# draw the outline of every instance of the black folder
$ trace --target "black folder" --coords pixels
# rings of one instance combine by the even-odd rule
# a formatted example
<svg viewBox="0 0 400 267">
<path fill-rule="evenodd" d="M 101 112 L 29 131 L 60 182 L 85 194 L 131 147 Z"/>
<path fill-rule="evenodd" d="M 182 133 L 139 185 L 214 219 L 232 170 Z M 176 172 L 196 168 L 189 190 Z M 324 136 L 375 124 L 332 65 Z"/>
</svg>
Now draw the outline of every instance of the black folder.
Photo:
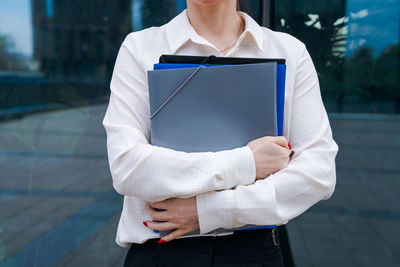
<svg viewBox="0 0 400 267">
<path fill-rule="evenodd" d="M 170 63 L 193 64 L 205 64 L 226 65 L 249 64 L 255 63 L 276 62 L 277 64 L 284 65 L 287 60 L 280 58 L 256 58 L 234 57 L 217 57 L 213 55 L 207 56 L 200 56 L 178 55 L 169 55 L 165 54 L 160 56 L 159 63 Z"/>
</svg>

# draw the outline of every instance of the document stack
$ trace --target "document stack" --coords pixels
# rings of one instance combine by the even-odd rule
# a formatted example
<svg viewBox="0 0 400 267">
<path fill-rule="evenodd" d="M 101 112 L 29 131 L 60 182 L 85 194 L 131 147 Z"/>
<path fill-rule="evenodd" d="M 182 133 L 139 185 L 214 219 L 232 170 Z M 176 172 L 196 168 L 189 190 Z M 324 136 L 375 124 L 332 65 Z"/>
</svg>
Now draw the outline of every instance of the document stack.
<svg viewBox="0 0 400 267">
<path fill-rule="evenodd" d="M 283 120 L 286 68 L 285 59 L 224 57 L 208 56 L 161 55 L 158 63 L 154 64 L 154 69 L 147 72 L 149 90 L 151 122 L 151 144 L 180 151 L 191 152 L 214 152 L 222 150 L 228 150 L 244 146 L 250 141 L 265 136 L 277 136 L 283 134 Z M 247 225 L 236 229 L 216 229 L 215 233 L 262 228 L 270 228 L 276 226 L 265 226 Z M 198 235 L 198 231 L 184 236 Z M 169 232 L 162 232 L 161 237 Z"/>
</svg>

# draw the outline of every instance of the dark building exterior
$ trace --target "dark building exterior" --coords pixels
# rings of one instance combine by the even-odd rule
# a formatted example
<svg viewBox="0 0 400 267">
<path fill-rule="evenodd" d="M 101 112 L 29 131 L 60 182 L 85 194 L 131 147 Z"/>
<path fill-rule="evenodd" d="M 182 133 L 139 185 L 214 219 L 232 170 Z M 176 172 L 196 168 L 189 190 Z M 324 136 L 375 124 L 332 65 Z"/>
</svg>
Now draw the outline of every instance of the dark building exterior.
<svg viewBox="0 0 400 267">
<path fill-rule="evenodd" d="M 34 58 L 40 62 L 40 70 L 48 74 L 72 78 L 84 81 L 91 78 L 95 81 L 100 82 L 109 74 L 116 56 L 115 52 L 125 36 L 130 30 L 131 15 L 129 11 L 132 2 L 128 0 L 113 1 L 99 0 L 89 0 L 85 1 L 73 0 L 69 1 L 53 0 L 32 0 L 32 4 L 34 36 Z M 51 7 L 46 6 L 51 2 Z"/>
<path fill-rule="evenodd" d="M 54 0 L 31 0 L 33 43 L 33 56 L 31 60 L 36 65 L 35 76 L 20 71 L 4 74 L 0 82 L 0 95 L 3 100 L 3 112 L 0 113 L 0 117 L 4 119 L 29 112 L 36 111 L 69 107 L 77 105 L 84 105 L 104 100 L 108 95 L 109 89 L 108 87 L 118 49 L 124 38 L 131 30 L 131 0 L 116 1 L 94 0 L 81 1 L 75 0 L 68 1 Z"/>
</svg>

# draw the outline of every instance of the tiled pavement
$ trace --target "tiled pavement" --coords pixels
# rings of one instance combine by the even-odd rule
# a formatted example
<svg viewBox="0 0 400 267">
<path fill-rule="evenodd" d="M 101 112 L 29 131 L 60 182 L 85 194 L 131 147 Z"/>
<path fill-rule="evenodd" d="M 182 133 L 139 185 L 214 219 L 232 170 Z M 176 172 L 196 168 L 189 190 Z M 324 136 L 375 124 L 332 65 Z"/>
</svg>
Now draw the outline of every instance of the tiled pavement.
<svg viewBox="0 0 400 267">
<path fill-rule="evenodd" d="M 1 171 L 0 188 L 0 266 L 122 266 L 126 250 L 117 246 L 114 241 L 122 200 L 113 190 L 106 156 L 105 135 L 101 122 L 106 105 L 85 107 L 30 115 L 18 120 L 0 123 L 0 159 Z M 400 201 L 398 196 L 400 192 L 400 120 L 348 119 L 331 119 L 334 136 L 340 148 L 337 160 L 337 188 L 331 199 L 321 202 L 299 217 L 289 222 L 288 226 L 290 241 L 297 266 L 400 266 Z"/>
</svg>

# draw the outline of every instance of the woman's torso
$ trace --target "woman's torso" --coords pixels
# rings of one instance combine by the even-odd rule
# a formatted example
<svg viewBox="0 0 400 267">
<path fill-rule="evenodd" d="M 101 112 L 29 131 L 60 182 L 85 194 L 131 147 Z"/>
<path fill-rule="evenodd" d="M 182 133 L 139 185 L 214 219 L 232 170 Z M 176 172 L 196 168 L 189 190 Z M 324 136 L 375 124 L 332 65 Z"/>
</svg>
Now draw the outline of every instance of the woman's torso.
<svg viewBox="0 0 400 267">
<path fill-rule="evenodd" d="M 245 21 L 245 30 L 234 45 L 225 56 L 213 45 L 196 33 L 187 20 L 186 9 L 170 21 L 170 22 L 159 27 L 153 27 L 129 34 L 124 41 L 123 45 L 127 47 L 137 63 L 141 66 L 141 70 L 145 73 L 144 77 L 148 77 L 146 72 L 153 69 L 153 64 L 158 63 L 159 56 L 163 54 L 190 55 L 206 56 L 210 55 L 236 57 L 251 57 L 282 58 L 286 58 L 287 69 L 285 93 L 285 102 L 284 137 L 289 135 L 290 114 L 294 80 L 294 75 L 296 72 L 296 66 L 299 54 L 304 45 L 298 40 L 287 34 L 272 31 L 264 27 L 259 26 L 250 16 L 242 12 L 241 13 Z M 159 234 L 153 232 L 142 224 L 142 221 L 151 220 L 145 209 L 146 202 L 138 198 L 129 196 L 125 196 L 123 209 L 118 227 L 116 241 L 120 245 L 126 247 L 131 243 L 142 243 L 151 238 L 159 238 Z M 145 135 L 150 136 L 150 119 L 144 121 L 143 128 L 147 131 Z M 143 92 L 143 99 L 147 99 L 142 104 L 149 108 L 148 92 Z M 148 83 L 145 79 L 144 83 Z"/>
</svg>

